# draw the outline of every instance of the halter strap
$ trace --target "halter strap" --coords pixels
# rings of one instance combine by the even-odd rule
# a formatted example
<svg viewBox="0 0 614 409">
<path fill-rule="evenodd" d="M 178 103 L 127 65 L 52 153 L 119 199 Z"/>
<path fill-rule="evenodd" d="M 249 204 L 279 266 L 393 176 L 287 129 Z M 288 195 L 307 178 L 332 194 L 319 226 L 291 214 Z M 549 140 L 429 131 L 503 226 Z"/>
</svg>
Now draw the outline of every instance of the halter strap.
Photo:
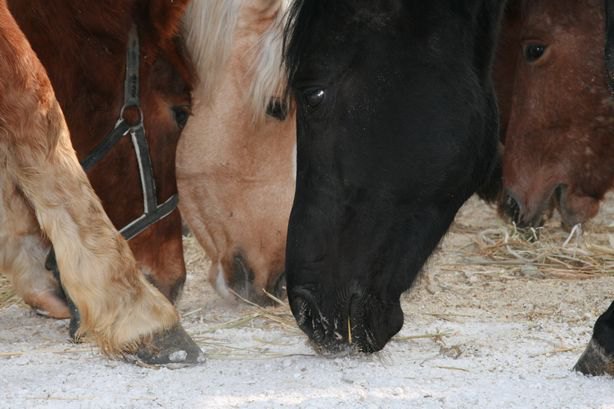
<svg viewBox="0 0 614 409">
<path fill-rule="evenodd" d="M 134 25 L 129 33 L 126 61 L 126 73 L 124 83 L 124 103 L 120 111 L 119 118 L 114 128 L 106 137 L 81 163 L 86 172 L 90 169 L 110 152 L 117 142 L 125 136 L 130 135 L 136 155 L 143 195 L 143 214 L 119 230 L 124 237 L 129 240 L 141 233 L 153 224 L 169 215 L 177 208 L 178 200 L 178 195 L 174 194 L 162 204 L 157 202 L 156 188 L 151 157 L 143 123 L 143 115 L 140 107 L 139 74 L 140 49 L 137 30 Z M 138 111 L 139 117 L 136 124 L 132 124 L 125 118 L 125 114 L 128 109 L 134 109 Z"/>
</svg>

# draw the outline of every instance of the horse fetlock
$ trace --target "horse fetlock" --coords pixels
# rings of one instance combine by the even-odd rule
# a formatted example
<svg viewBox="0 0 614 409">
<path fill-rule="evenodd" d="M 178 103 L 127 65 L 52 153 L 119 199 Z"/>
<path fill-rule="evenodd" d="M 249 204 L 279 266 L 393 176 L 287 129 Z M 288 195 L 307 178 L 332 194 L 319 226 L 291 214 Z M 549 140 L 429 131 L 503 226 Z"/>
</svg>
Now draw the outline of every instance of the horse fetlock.
<svg viewBox="0 0 614 409">
<path fill-rule="evenodd" d="M 574 369 L 586 375 L 592 375 L 596 376 L 608 374 L 614 376 L 614 301 L 605 313 L 598 318 L 595 324 L 592 338 L 587 347 L 575 366 Z"/>
<path fill-rule="evenodd" d="M 142 343 L 133 357 L 137 363 L 143 363 L 147 365 L 162 366 L 168 367 L 173 369 L 197 365 L 205 362 L 205 356 L 203 352 L 200 348 L 184 330 L 180 323 L 178 323 L 170 329 L 155 333 L 149 340 Z"/>
<path fill-rule="evenodd" d="M 593 337 L 582 355 L 574 367 L 574 370 L 580 372 L 585 375 L 599 376 L 606 375 L 614 376 L 614 354 L 608 354 L 604 347 L 598 344 L 596 340 Z"/>
</svg>

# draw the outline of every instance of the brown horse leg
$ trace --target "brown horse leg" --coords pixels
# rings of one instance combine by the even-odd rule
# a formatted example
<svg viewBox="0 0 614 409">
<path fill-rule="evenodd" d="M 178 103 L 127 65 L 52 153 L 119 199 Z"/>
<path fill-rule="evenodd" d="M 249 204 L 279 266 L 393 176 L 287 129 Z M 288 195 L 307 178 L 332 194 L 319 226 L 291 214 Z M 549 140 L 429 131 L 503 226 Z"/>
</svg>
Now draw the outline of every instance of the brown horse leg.
<svg viewBox="0 0 614 409">
<path fill-rule="evenodd" d="M 93 337 L 104 352 L 114 355 L 135 352 L 145 361 L 158 364 L 171 363 L 186 364 L 202 362 L 202 352 L 181 328 L 175 308 L 140 273 L 127 243 L 113 227 L 79 163 L 71 144 L 66 124 L 44 69 L 8 11 L 4 0 L 0 0 L 0 128 L 0 152 L 5 152 L 6 177 L 12 180 L 28 201 L 40 226 L 54 247 L 65 290 L 75 303 L 81 315 L 81 332 Z"/>
<path fill-rule="evenodd" d="M 604 375 L 608 374 L 614 377 L 614 301 L 605 313 L 599 317 L 594 327 L 593 336 L 586 349 L 575 366 L 574 369 L 586 375 Z"/>
<path fill-rule="evenodd" d="M 144 272 L 151 282 L 173 303 L 177 300 L 181 293 L 186 277 L 186 270 L 183 255 L 182 230 L 181 217 L 177 210 L 165 218 L 159 221 L 140 234 L 129 241 L 130 246 L 134 253 L 135 257 L 138 261 L 140 270 Z"/>
</svg>

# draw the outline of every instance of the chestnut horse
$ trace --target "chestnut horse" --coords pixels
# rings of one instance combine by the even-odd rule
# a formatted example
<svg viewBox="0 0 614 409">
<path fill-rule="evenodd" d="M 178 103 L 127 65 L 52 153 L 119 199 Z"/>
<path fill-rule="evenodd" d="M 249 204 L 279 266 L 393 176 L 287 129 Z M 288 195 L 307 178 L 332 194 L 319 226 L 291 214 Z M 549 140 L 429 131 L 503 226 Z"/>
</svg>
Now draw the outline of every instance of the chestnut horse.
<svg viewBox="0 0 614 409">
<path fill-rule="evenodd" d="M 595 215 L 606 192 L 614 186 L 614 103 L 608 88 L 606 66 L 604 62 L 605 32 L 605 0 L 513 0 L 508 4 L 495 73 L 502 112 L 505 149 L 503 164 L 503 186 L 505 190 L 502 208 L 519 226 L 540 226 L 543 222 L 544 216 L 553 206 L 557 209 L 565 225 L 570 226 L 587 221 Z"/>
<path fill-rule="evenodd" d="M 177 153 L 177 173 L 181 212 L 185 220 L 212 261 L 208 279 L 222 296 L 229 296 L 232 290 L 253 301 L 263 304 L 270 300 L 263 291 L 279 295 L 283 288 L 284 257 L 288 218 L 293 196 L 295 179 L 294 153 L 295 149 L 295 119 L 280 96 L 281 67 L 279 25 L 287 6 L 283 0 L 211 0 L 192 2 L 186 16 L 185 27 L 187 44 L 200 74 L 200 83 L 195 87 L 193 115 L 182 134 Z"/>
<path fill-rule="evenodd" d="M 191 102 L 192 66 L 177 35 L 178 28 L 188 0 L 66 0 L 55 2 L 44 0 L 8 0 L 9 8 L 46 68 L 66 117 L 77 154 L 82 161 L 88 158 L 88 176 L 107 213 L 118 229 L 142 218 L 145 208 L 153 218 L 164 217 L 149 227 L 141 220 L 137 222 L 137 229 L 124 234 L 128 237 L 137 234 L 129 243 L 139 266 L 168 299 L 175 300 L 185 279 L 185 267 L 183 258 L 180 214 L 172 207 L 176 203 L 175 152 L 180 133 L 189 115 Z M 126 71 L 134 71 L 134 95 L 129 99 L 124 94 L 124 79 Z M 127 68 L 127 46 L 131 30 L 134 34 L 133 66 Z M 113 135 L 119 139 L 115 145 L 105 150 L 106 135 Z M 137 155 L 132 141 L 138 136 L 145 141 Z M 54 291 L 47 291 L 46 305 L 57 305 L 59 301 L 52 299 Z M 152 175 L 146 181 L 141 180 L 141 173 Z M 126 130 L 132 124 L 132 130 L 144 130 L 144 134 Z M 50 315 L 63 315 L 56 307 Z M 52 290 L 50 282 L 46 289 Z"/>
<path fill-rule="evenodd" d="M 0 271 L 9 275 L 28 303 L 52 310 L 58 308 L 56 299 L 46 297 L 45 292 L 53 288 L 48 272 L 43 268 L 49 240 L 54 246 L 65 289 L 81 313 L 81 333 L 88 333 L 107 354 L 135 353 L 148 363 L 180 362 L 193 363 L 202 359 L 201 352 L 180 327 L 177 314 L 171 303 L 149 283 L 138 269 L 134 258 L 126 242 L 112 225 L 78 161 L 71 143 L 68 128 L 46 72 L 8 10 L 6 0 L 0 0 L 0 170 Z"/>
<path fill-rule="evenodd" d="M 511 0 L 507 6 L 495 68 L 495 75 L 502 118 L 502 139 L 505 144 L 503 163 L 503 184 L 506 196 L 500 207 L 520 226 L 539 226 L 543 221 L 544 213 L 554 207 L 558 210 L 565 225 L 570 226 L 585 222 L 596 214 L 606 191 L 614 187 L 614 103 L 611 93 L 614 88 L 614 0 Z M 614 374 L 614 302 L 596 322 L 592 340 L 574 368 L 586 374 Z"/>
</svg>

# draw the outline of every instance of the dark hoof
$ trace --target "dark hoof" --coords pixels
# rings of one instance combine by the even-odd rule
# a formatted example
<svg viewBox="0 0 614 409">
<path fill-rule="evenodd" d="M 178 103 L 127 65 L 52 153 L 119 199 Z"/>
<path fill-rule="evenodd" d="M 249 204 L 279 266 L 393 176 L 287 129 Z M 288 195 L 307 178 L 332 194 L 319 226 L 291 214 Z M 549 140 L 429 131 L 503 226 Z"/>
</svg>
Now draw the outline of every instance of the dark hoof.
<svg viewBox="0 0 614 409">
<path fill-rule="evenodd" d="M 136 354 L 138 361 L 147 365 L 164 366 L 171 368 L 179 368 L 197 365 L 205 362 L 205 355 L 185 331 L 181 325 L 178 324 L 168 330 L 157 334 L 147 343 L 141 346 Z"/>
<path fill-rule="evenodd" d="M 595 376 L 608 375 L 614 376 L 614 356 L 608 355 L 604 349 L 593 339 L 592 339 L 584 352 L 574 367 L 575 370 L 586 375 L 591 375 Z"/>
<path fill-rule="evenodd" d="M 80 315 L 78 310 L 70 298 L 66 298 L 71 315 L 69 327 L 69 333 L 71 340 L 75 343 L 81 343 L 77 332 L 79 329 L 81 323 L 80 319 Z"/>
</svg>

